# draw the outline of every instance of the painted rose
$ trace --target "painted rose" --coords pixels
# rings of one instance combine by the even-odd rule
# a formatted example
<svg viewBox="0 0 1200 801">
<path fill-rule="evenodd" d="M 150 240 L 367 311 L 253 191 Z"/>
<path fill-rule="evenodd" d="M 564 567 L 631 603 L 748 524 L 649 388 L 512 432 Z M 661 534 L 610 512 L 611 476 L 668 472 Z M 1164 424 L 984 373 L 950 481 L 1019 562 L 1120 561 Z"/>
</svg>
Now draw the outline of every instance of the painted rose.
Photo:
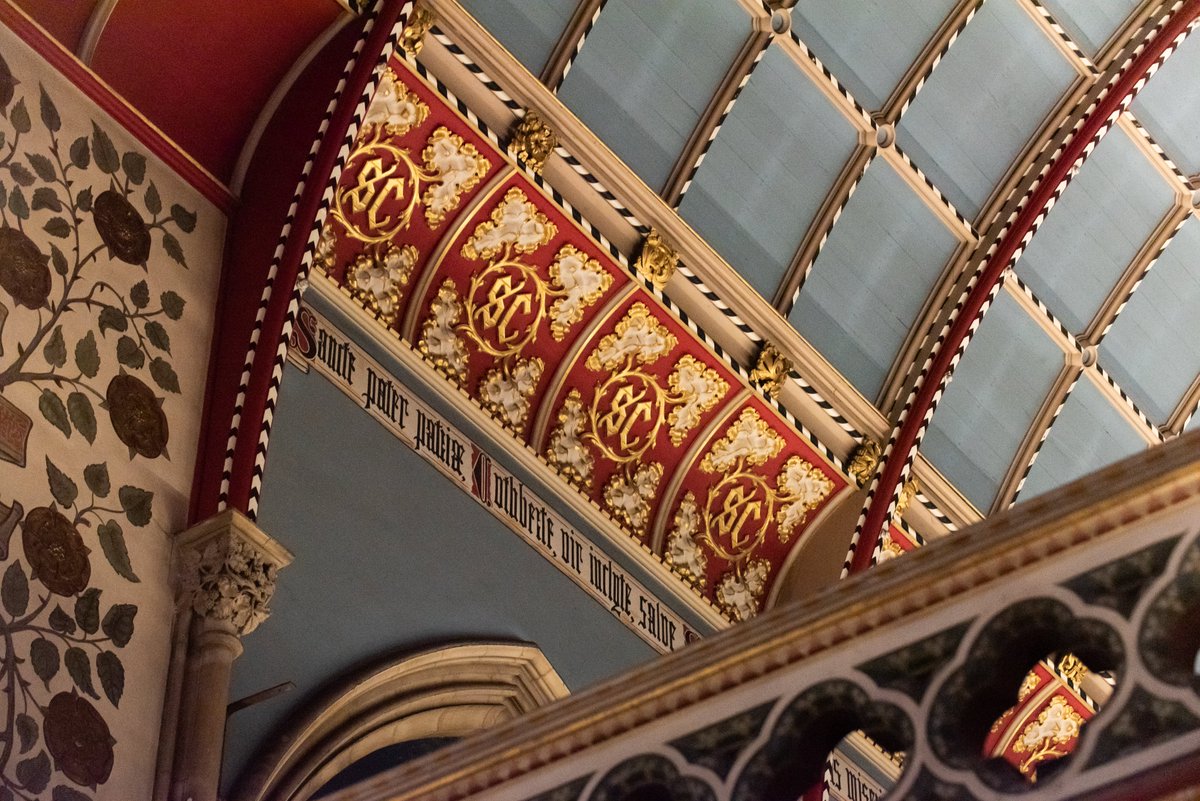
<svg viewBox="0 0 1200 801">
<path fill-rule="evenodd" d="M 156 458 L 164 453 L 169 437 L 168 422 L 161 408 L 162 402 L 147 385 L 136 377 L 123 372 L 111 379 L 106 392 L 106 404 L 114 431 L 122 442 L 130 448 L 130 458 L 135 454 L 151 459 Z"/>
<path fill-rule="evenodd" d="M 37 507 L 27 513 L 22 524 L 22 545 L 33 576 L 53 593 L 64 596 L 75 595 L 87 587 L 91 573 L 88 556 L 90 552 L 73 524 L 57 510 L 47 507 Z"/>
<path fill-rule="evenodd" d="M 15 303 L 35 310 L 44 306 L 51 289 L 51 275 L 47 256 L 43 255 L 35 243 L 19 230 L 6 226 L 0 228 L 0 285 L 13 299 Z"/>
<path fill-rule="evenodd" d="M 144 265 L 149 255 L 151 242 L 149 230 L 139 213 L 119 191 L 107 190 L 94 199 L 93 206 L 93 216 L 96 227 L 104 243 L 116 258 L 129 264 Z"/>
<path fill-rule="evenodd" d="M 44 730 L 45 742 L 57 769 L 73 782 L 84 787 L 94 787 L 107 781 L 111 773 L 114 757 L 113 740 L 107 725 L 97 710 L 84 698 L 73 693 L 61 692 L 52 698 L 45 711 Z"/>
</svg>

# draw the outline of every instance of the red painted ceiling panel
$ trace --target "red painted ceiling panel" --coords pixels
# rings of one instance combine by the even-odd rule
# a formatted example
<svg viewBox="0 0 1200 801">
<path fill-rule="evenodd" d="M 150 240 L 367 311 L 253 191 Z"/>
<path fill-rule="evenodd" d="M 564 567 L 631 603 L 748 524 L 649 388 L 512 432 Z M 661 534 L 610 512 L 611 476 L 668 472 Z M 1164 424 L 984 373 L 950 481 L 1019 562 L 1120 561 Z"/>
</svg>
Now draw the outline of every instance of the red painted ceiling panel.
<svg viewBox="0 0 1200 801">
<path fill-rule="evenodd" d="M 97 4 L 96 0 L 73 0 L 69 3 L 62 0 L 10 0 L 13 4 L 20 8 L 70 51 L 76 52 L 89 18 Z"/>
<path fill-rule="evenodd" d="M 335 0 L 291 0 L 285 6 L 269 0 L 207 3 L 164 3 L 159 0 L 121 0 L 114 10 L 97 47 L 91 66 L 97 73 L 219 179 L 229 181 L 244 141 L 269 96 L 301 53 L 343 12 Z"/>
</svg>

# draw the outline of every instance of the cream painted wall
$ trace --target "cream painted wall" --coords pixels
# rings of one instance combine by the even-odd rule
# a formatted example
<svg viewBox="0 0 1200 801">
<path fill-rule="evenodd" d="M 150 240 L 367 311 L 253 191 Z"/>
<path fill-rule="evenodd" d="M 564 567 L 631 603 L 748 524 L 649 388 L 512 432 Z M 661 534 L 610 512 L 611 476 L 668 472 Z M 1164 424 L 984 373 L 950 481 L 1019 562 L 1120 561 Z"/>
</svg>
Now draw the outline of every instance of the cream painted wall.
<svg viewBox="0 0 1200 801">
<path fill-rule="evenodd" d="M 0 799 L 43 798 L 65 801 L 150 798 L 167 663 L 171 600 L 168 577 L 170 536 L 185 526 L 200 419 L 226 218 L 12 33 L 0 26 L 0 366 L 0 690 Z"/>
</svg>

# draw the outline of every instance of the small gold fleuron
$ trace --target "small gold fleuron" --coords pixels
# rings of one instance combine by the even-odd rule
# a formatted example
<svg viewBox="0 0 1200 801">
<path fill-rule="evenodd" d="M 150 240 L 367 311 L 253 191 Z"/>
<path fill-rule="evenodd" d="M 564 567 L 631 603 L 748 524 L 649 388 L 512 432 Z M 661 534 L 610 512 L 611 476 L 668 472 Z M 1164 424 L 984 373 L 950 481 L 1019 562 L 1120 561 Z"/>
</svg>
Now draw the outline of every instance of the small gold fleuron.
<svg viewBox="0 0 1200 801">
<path fill-rule="evenodd" d="M 668 245 L 657 229 L 652 228 L 646 236 L 639 256 L 635 264 L 635 269 L 638 274 L 648 278 L 659 291 L 663 290 L 676 270 L 679 256 L 674 249 Z"/>
<path fill-rule="evenodd" d="M 865 439 L 854 450 L 846 469 L 860 487 L 864 486 L 872 479 L 881 455 L 881 449 L 878 443 L 869 439 Z"/>
<path fill-rule="evenodd" d="M 920 489 L 918 479 L 914 478 L 906 482 L 902 488 L 899 497 L 897 501 L 895 515 L 902 515 Z"/>
<path fill-rule="evenodd" d="M 750 381 L 772 399 L 777 399 L 792 367 L 791 363 L 772 343 L 765 343 L 760 351 L 754 368 L 749 376 Z"/>
<path fill-rule="evenodd" d="M 1066 653 L 1058 663 L 1058 670 L 1063 676 L 1077 684 L 1081 683 L 1088 674 L 1088 669 L 1078 657 L 1071 653 Z"/>
<path fill-rule="evenodd" d="M 414 6 L 407 23 L 402 32 L 400 43 L 405 52 L 414 58 L 419 54 L 423 46 L 423 39 L 436 22 L 435 14 L 423 4 Z"/>
<path fill-rule="evenodd" d="M 540 174 L 545 163 L 557 146 L 558 141 L 555 133 L 536 111 L 528 110 L 514 131 L 510 145 L 510 149 L 518 160 L 536 173 Z"/>
</svg>

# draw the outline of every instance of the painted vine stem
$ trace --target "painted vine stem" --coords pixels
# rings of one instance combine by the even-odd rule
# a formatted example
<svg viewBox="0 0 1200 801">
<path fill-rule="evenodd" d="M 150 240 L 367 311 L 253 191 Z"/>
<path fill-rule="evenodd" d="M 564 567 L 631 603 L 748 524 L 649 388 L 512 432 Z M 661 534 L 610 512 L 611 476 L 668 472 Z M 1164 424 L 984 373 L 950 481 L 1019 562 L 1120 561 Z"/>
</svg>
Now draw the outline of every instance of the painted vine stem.
<svg viewBox="0 0 1200 801">
<path fill-rule="evenodd" d="M 56 104 L 42 85 L 37 88 L 38 132 L 18 80 L 0 59 L 0 216 L 0 459 L 24 469 L 32 421 L 12 401 L 13 387 L 33 387 L 39 414 L 50 424 L 36 430 L 51 455 L 78 435 L 96 457 L 115 450 L 96 413 L 106 412 L 112 432 L 133 459 L 168 458 L 169 428 L 163 406 L 167 396 L 181 393 L 166 323 L 181 320 L 186 301 L 170 288 L 153 295 L 148 262 L 157 251 L 187 268 L 177 233 L 191 233 L 197 215 L 177 203 L 166 208 L 153 181 L 147 181 L 145 156 L 134 151 L 120 153 L 99 124 L 80 136 L 66 137 Z M 99 457 L 73 476 L 45 456 L 46 491 L 35 497 L 3 497 L 13 488 L 0 485 L 0 560 L 8 562 L 0 581 L 0 675 L 7 706 L 0 716 L 0 801 L 48 797 L 56 801 L 79 801 L 110 779 L 115 743 L 103 708 L 118 708 L 126 686 L 121 653 L 133 637 L 137 605 L 108 601 L 122 585 L 98 587 L 92 561 L 97 546 L 114 573 L 125 582 L 138 583 L 122 526 L 145 527 L 153 517 L 153 492 L 115 480 L 121 466 Z M 9 548 L 17 529 L 21 532 L 20 559 Z"/>
</svg>

